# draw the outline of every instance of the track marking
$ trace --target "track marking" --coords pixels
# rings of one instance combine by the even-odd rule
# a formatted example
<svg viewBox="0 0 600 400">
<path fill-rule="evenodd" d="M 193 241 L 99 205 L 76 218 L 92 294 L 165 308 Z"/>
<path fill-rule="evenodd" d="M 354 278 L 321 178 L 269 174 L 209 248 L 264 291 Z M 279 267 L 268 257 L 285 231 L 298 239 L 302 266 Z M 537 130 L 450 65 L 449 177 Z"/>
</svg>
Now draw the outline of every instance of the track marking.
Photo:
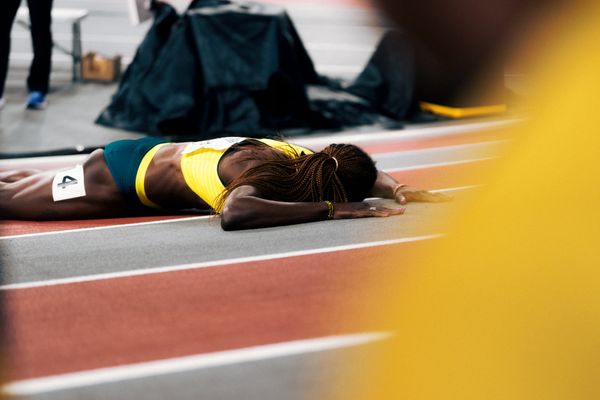
<svg viewBox="0 0 600 400">
<path fill-rule="evenodd" d="M 484 150 L 497 149 L 500 145 L 507 144 L 508 140 L 493 140 L 495 141 L 490 141 L 474 143 L 450 145 L 437 147 L 408 150 L 393 151 L 376 153 L 372 155 L 377 161 L 389 158 L 396 158 L 399 156 L 403 156 L 408 157 L 421 154 L 426 155 L 451 153 L 467 151 L 469 150 L 481 152 Z"/>
<path fill-rule="evenodd" d="M 386 240 L 381 241 L 365 242 L 356 244 L 344 245 L 278 253 L 203 262 L 132 270 L 64 278 L 9 284 L 0 286 L 0 290 L 11 290 L 79 283 L 154 274 L 185 270 L 218 267 L 234 264 L 248 263 L 283 258 L 293 257 L 323 253 L 339 252 L 349 250 L 390 245 L 439 238 L 445 236 L 442 234 L 428 235 Z"/>
<path fill-rule="evenodd" d="M 392 141 L 406 142 L 431 138 L 458 135 L 473 132 L 489 130 L 512 125 L 522 120 L 518 119 L 504 119 L 500 120 L 457 124 L 448 126 L 442 126 L 412 127 L 407 129 L 371 132 L 353 132 L 341 134 L 293 138 L 290 138 L 294 143 L 308 147 L 314 147 L 325 146 L 333 142 L 344 142 L 357 144 L 376 143 L 384 143 Z M 56 164 L 69 163 L 74 164 L 83 161 L 88 155 L 68 155 L 64 156 L 58 156 L 38 157 L 4 160 L 0 160 L 0 169 L 5 170 L 26 167 L 33 163 L 38 164 L 42 163 Z"/>
<path fill-rule="evenodd" d="M 390 173 L 405 171 L 417 170 L 431 168 L 448 166 L 475 163 L 500 159 L 500 155 L 495 157 L 490 157 L 476 158 L 457 161 L 453 161 L 437 163 L 424 164 L 417 166 L 412 166 L 396 168 L 388 168 L 383 171 Z"/>
<path fill-rule="evenodd" d="M 33 237 L 57 234 L 74 233 L 120 228 L 118 227 L 124 227 L 139 226 L 161 224 L 171 222 L 176 222 L 196 220 L 203 220 L 208 219 L 212 216 L 195 216 L 193 217 L 186 217 L 171 219 L 133 223 L 128 223 L 95 227 L 71 229 L 26 234 L 22 234 L 7 236 L 0 236 L 0 241 L 3 240 L 21 238 Z"/>
<path fill-rule="evenodd" d="M 450 188 L 439 189 L 429 190 L 430 192 L 437 193 L 442 193 L 458 191 L 465 190 L 470 190 L 480 188 L 484 185 L 468 185 L 466 186 L 465 186 Z"/>
<path fill-rule="evenodd" d="M 28 396 L 55 391 L 72 389 L 82 387 L 183 372 L 235 364 L 323 351 L 361 345 L 390 338 L 393 334 L 386 332 L 372 332 L 367 333 L 331 336 L 313 339 L 300 340 L 203 354 L 127 365 L 115 367 L 103 368 L 80 372 L 12 382 L 5 385 L 1 390 L 5 395 L 20 396 Z"/>
<path fill-rule="evenodd" d="M 464 186 L 448 188 L 447 188 L 428 190 L 429 192 L 436 193 L 443 193 L 459 191 L 476 189 L 481 187 L 484 185 L 468 185 Z M 370 197 L 365 199 L 365 201 L 373 201 L 380 200 L 380 198 L 374 197 Z"/>
<path fill-rule="evenodd" d="M 379 144 L 391 141 L 399 140 L 400 142 L 413 140 L 456 135 L 487 130 L 495 129 L 516 124 L 522 120 L 514 118 L 491 121 L 467 123 L 445 126 L 441 126 L 413 127 L 405 129 L 373 132 L 362 132 L 360 131 L 334 135 L 293 138 L 293 143 L 309 147 L 322 145 L 323 146 L 329 145 L 333 142 L 344 142 L 357 144 L 372 143 L 377 143 Z"/>
</svg>

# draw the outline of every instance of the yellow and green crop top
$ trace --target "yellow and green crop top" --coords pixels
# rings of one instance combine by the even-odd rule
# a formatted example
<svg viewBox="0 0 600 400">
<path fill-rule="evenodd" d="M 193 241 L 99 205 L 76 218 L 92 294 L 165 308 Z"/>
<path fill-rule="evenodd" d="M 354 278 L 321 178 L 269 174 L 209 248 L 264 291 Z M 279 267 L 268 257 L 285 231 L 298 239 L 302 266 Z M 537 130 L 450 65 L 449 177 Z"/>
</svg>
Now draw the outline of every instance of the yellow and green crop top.
<svg viewBox="0 0 600 400">
<path fill-rule="evenodd" d="M 241 137 L 227 137 L 224 138 L 192 143 L 187 146 L 182 155 L 181 162 L 181 168 L 186 184 L 204 201 L 210 206 L 218 212 L 221 211 L 215 209 L 218 196 L 226 189 L 218 176 L 218 165 L 219 161 L 224 154 L 232 145 L 240 142 L 246 139 Z M 294 154 L 294 150 L 298 154 L 313 154 L 311 150 L 285 142 L 271 139 L 257 139 L 261 142 L 288 154 Z"/>
<path fill-rule="evenodd" d="M 185 182 L 192 191 L 217 212 L 222 211 L 216 209 L 218 196 L 226 189 L 218 176 L 218 165 L 221 158 L 231 146 L 248 139 L 244 137 L 227 137 L 216 139 L 189 143 L 182 153 L 180 165 Z M 145 156 L 138 170 L 138 176 L 142 179 L 136 179 L 136 191 L 142 203 L 151 207 L 158 207 L 145 196 L 143 178 L 152 158 L 163 144 L 159 144 L 149 151 Z M 281 141 L 269 139 L 256 139 L 267 145 L 289 154 L 312 154 L 313 152 L 306 148 Z"/>
</svg>

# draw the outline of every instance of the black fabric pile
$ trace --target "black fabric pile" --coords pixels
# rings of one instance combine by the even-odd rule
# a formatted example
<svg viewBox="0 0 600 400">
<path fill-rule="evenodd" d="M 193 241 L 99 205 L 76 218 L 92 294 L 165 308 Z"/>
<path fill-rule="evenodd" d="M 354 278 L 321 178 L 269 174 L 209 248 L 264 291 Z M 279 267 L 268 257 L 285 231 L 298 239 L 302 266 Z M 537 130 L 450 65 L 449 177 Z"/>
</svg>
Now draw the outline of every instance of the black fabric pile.
<svg viewBox="0 0 600 400">
<path fill-rule="evenodd" d="M 96 120 L 99 124 L 157 136 L 192 137 L 197 140 L 229 135 L 257 137 L 283 132 L 305 132 L 375 124 L 385 128 L 400 128 L 402 121 L 414 106 L 414 63 L 410 44 L 398 47 L 394 39 L 394 50 L 390 50 L 392 34 L 384 37 L 368 64 L 355 81 L 347 84 L 318 75 L 287 13 L 280 7 L 265 4 L 214 0 L 198 0 L 193 2 L 185 13 L 180 15 L 169 5 L 156 2 L 154 22 L 125 73 L 111 102 Z"/>
</svg>

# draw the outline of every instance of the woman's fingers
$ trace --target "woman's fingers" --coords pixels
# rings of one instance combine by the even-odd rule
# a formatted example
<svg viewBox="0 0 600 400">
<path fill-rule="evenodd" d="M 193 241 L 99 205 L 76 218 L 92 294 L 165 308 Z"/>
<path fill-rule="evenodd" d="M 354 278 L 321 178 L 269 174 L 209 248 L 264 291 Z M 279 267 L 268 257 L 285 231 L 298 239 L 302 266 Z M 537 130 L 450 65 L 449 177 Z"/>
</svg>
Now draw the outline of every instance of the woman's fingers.
<svg viewBox="0 0 600 400">
<path fill-rule="evenodd" d="M 374 206 L 364 202 L 359 203 L 336 203 L 334 207 L 334 219 L 358 218 L 373 217 L 386 217 L 394 215 L 399 215 L 405 213 L 405 208 L 402 207 L 398 208 L 391 208 L 378 206 Z"/>
<path fill-rule="evenodd" d="M 406 209 L 406 208 L 403 207 L 397 208 L 377 207 L 371 206 L 369 210 L 375 213 L 374 217 L 375 216 L 382 216 L 399 215 L 404 213 Z"/>
<path fill-rule="evenodd" d="M 396 195 L 396 202 L 397 202 L 402 205 L 406 204 L 407 203 L 407 199 L 406 198 L 403 194 L 404 193 L 398 192 Z"/>
<path fill-rule="evenodd" d="M 399 208 L 395 209 L 380 207 L 369 207 L 369 209 L 358 213 L 356 217 L 387 217 L 395 215 L 400 215 L 404 213 L 406 209 L 404 208 Z"/>
<path fill-rule="evenodd" d="M 393 208 L 371 205 L 365 202 L 357 202 L 353 203 L 336 203 L 334 207 L 334 219 L 373 217 L 384 217 L 403 214 L 406 210 L 406 207 Z M 452 197 L 442 193 L 436 193 L 423 190 L 398 190 L 395 194 L 395 199 L 397 203 L 403 205 L 409 202 L 443 202 L 452 200 Z"/>
</svg>

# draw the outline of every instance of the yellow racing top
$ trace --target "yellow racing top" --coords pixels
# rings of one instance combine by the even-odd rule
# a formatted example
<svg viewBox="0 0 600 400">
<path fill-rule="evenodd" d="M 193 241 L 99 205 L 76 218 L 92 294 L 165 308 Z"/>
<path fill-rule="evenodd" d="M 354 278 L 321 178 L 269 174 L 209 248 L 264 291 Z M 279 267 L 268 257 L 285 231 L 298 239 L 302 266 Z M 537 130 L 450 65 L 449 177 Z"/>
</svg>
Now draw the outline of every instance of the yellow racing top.
<svg viewBox="0 0 600 400">
<path fill-rule="evenodd" d="M 219 196 L 225 189 L 225 188 L 218 175 L 218 164 L 222 156 L 232 145 L 248 139 L 244 137 L 226 137 L 217 139 L 191 143 L 183 150 L 181 161 L 181 168 L 186 184 L 204 201 L 216 211 L 221 212 L 217 209 L 217 200 Z M 293 156 L 297 154 L 312 154 L 313 152 L 309 149 L 282 141 L 269 139 L 256 139 L 263 143 Z"/>
</svg>

